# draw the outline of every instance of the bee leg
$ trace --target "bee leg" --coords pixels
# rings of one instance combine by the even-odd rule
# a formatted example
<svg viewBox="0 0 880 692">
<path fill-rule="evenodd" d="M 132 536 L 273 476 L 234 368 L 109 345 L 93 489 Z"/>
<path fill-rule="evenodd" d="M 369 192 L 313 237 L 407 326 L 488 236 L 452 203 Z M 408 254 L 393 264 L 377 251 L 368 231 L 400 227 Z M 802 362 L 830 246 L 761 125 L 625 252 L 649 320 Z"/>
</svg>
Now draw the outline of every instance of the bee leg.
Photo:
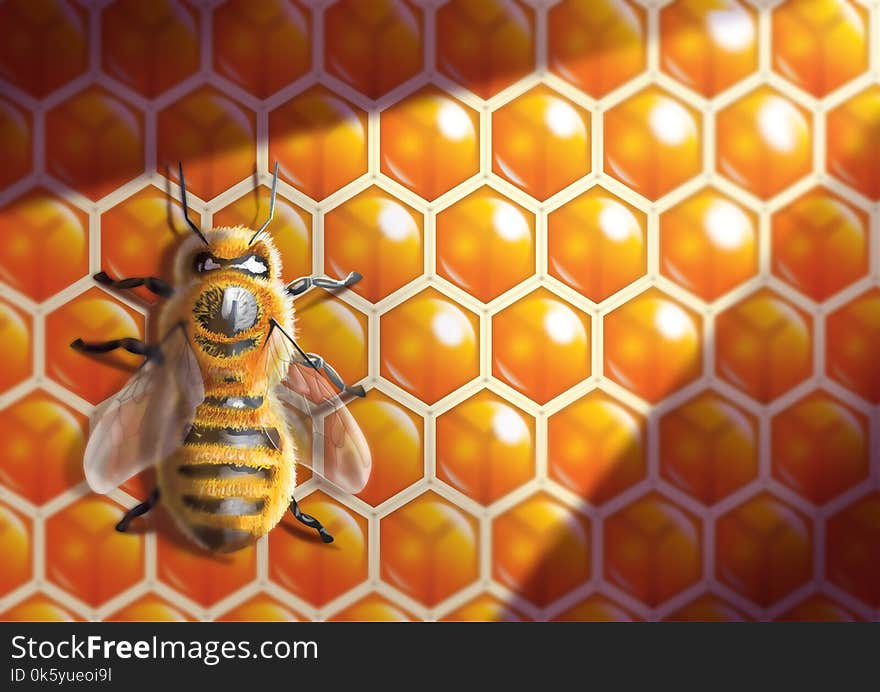
<svg viewBox="0 0 880 692">
<path fill-rule="evenodd" d="M 159 498 L 159 493 L 158 489 L 154 489 L 150 494 L 145 502 L 139 504 L 127 511 L 115 527 L 116 531 L 121 532 L 126 532 L 132 520 L 148 512 L 157 502 Z"/>
<path fill-rule="evenodd" d="M 161 364 L 163 360 L 161 349 L 157 345 L 149 345 L 138 339 L 130 338 L 115 339 L 104 342 L 86 342 L 79 338 L 70 343 L 70 347 L 78 351 L 86 353 L 104 353 L 121 348 L 131 353 L 145 356 L 147 360 L 155 359 Z"/>
<path fill-rule="evenodd" d="M 360 397 L 365 397 L 365 391 L 362 386 L 358 385 L 353 387 L 346 385 L 342 379 L 332 366 L 321 356 L 315 353 L 306 353 L 309 363 L 313 368 L 322 370 L 330 380 L 340 391 Z"/>
<path fill-rule="evenodd" d="M 310 515 L 302 513 L 295 499 L 293 499 L 290 504 L 290 508 L 296 519 L 308 527 L 316 529 L 324 543 L 331 543 L 334 539 L 318 520 Z"/>
<path fill-rule="evenodd" d="M 117 280 L 112 279 L 106 272 L 102 271 L 93 276 L 95 281 L 110 288 L 119 289 L 129 289 L 144 286 L 154 294 L 163 297 L 169 297 L 173 292 L 172 287 L 166 282 L 156 277 L 135 277 Z"/>
<path fill-rule="evenodd" d="M 325 276 L 309 277 L 301 277 L 288 284 L 286 288 L 287 293 L 294 297 L 304 292 L 313 285 L 330 290 L 338 288 L 348 287 L 356 283 L 362 279 L 362 275 L 356 272 L 352 272 L 344 279 L 333 279 Z"/>
</svg>

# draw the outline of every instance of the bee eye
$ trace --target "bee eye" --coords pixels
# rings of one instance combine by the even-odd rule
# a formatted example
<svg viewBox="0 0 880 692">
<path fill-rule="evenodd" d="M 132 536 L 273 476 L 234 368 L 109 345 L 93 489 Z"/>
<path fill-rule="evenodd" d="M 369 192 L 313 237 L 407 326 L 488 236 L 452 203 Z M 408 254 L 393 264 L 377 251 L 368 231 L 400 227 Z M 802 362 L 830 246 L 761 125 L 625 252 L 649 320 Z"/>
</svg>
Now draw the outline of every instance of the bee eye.
<svg viewBox="0 0 880 692">
<path fill-rule="evenodd" d="M 233 265 L 234 268 L 243 270 L 249 274 L 266 277 L 268 273 L 268 264 L 266 260 L 258 255 L 249 255 L 244 261 L 240 261 Z"/>
<path fill-rule="evenodd" d="M 197 273 L 201 273 L 217 269 L 219 269 L 221 266 L 210 253 L 200 253 L 194 260 L 194 269 Z"/>
</svg>

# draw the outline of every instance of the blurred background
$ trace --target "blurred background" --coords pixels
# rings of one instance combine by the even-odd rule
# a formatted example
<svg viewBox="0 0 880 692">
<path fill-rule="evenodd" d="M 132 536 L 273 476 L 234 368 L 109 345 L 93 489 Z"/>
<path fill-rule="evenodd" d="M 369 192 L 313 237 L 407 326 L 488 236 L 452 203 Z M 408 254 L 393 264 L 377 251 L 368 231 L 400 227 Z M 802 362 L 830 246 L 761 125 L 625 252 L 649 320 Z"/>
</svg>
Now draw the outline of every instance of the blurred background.
<svg viewBox="0 0 880 692">
<path fill-rule="evenodd" d="M 878 210 L 880 184 L 880 3 L 842 0 L 632 2 L 628 0 L 287 1 L 6 0 L 0 3 L 0 455 L 0 619 L 660 620 L 880 619 L 880 528 Z M 185 165 L 192 213 L 204 227 L 263 222 L 274 162 L 282 171 L 273 236 L 283 253 L 286 280 L 310 273 L 365 275 L 352 291 L 331 295 L 310 291 L 296 301 L 302 345 L 327 357 L 347 380 L 365 382 L 371 393 L 351 407 L 374 451 L 374 477 L 356 498 L 320 488 L 304 474 L 299 503 L 337 537 L 328 547 L 287 519 L 257 545 L 228 556 L 209 556 L 182 542 L 160 509 L 123 536 L 112 529 L 120 515 L 154 487 L 148 472 L 106 497 L 88 493 L 81 468 L 89 414 L 130 378 L 136 358 L 90 359 L 69 349 L 69 342 L 154 334 L 150 294 L 110 295 L 90 275 L 170 277 L 170 257 L 185 234 L 178 202 L 177 160 Z"/>
</svg>

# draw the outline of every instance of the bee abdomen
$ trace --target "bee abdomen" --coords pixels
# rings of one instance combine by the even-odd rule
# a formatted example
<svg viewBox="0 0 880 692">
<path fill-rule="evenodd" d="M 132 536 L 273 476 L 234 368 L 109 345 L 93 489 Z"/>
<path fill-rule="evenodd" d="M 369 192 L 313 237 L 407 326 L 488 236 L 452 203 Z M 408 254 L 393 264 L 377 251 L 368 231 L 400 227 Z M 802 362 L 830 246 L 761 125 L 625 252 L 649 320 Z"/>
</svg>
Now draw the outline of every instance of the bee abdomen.
<svg viewBox="0 0 880 692">
<path fill-rule="evenodd" d="M 274 469 L 270 467 L 257 467 L 231 463 L 197 463 L 178 466 L 177 470 L 180 475 L 188 478 L 209 480 L 207 479 L 226 480 L 251 478 L 261 480 L 270 481 L 274 474 Z"/>
<path fill-rule="evenodd" d="M 198 425 L 194 425 L 191 429 L 184 441 L 184 445 L 203 444 L 214 444 L 240 448 L 248 448 L 263 447 L 280 450 L 280 435 L 275 427 L 243 428 L 217 428 Z"/>
<path fill-rule="evenodd" d="M 255 499 L 244 497 L 211 498 L 185 494 L 182 498 L 184 505 L 196 511 L 211 514 L 217 514 L 243 516 L 259 514 L 264 510 L 266 503 L 266 498 Z"/>
</svg>

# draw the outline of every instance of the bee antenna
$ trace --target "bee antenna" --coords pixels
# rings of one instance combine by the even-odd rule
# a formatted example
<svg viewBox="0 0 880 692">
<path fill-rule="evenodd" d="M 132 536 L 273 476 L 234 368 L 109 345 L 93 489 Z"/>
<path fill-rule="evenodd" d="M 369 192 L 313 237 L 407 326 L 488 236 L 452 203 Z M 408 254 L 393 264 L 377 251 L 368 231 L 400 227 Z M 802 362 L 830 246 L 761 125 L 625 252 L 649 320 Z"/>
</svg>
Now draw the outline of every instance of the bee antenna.
<svg viewBox="0 0 880 692">
<path fill-rule="evenodd" d="M 252 244 L 256 239 L 266 228 L 272 220 L 274 215 L 277 187 L 279 163 L 276 161 L 274 169 L 271 191 L 269 214 L 267 219 L 251 238 L 248 245 Z"/>
<path fill-rule="evenodd" d="M 181 189 L 181 201 L 185 220 L 189 226 L 202 241 L 204 244 L 209 245 L 209 243 L 204 235 L 197 225 L 193 222 L 189 216 L 188 211 L 187 197 L 185 181 L 181 162 L 179 162 L 179 177 Z"/>
</svg>

